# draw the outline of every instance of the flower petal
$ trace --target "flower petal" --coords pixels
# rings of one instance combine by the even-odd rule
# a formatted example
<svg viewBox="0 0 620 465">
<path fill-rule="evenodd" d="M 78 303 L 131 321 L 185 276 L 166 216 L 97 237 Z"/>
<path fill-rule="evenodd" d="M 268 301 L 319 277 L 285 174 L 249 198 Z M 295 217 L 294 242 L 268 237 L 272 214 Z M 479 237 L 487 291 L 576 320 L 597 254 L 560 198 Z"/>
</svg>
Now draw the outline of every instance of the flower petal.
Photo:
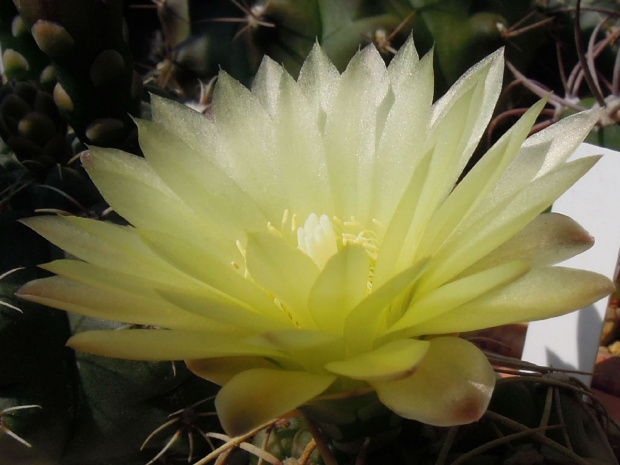
<svg viewBox="0 0 620 465">
<path fill-rule="evenodd" d="M 436 124 L 449 112 L 454 104 L 473 88 L 478 87 L 482 92 L 476 100 L 477 112 L 469 123 L 469 129 L 466 133 L 468 137 L 462 155 L 468 159 L 478 143 L 493 113 L 498 98 L 502 88 L 502 79 L 504 70 L 503 49 L 499 49 L 474 65 L 462 75 L 452 87 L 433 105 L 432 124 Z"/>
<path fill-rule="evenodd" d="M 298 81 L 299 86 L 309 102 L 314 117 L 319 125 L 320 129 L 324 127 L 326 113 L 330 111 L 336 96 L 338 85 L 341 75 L 317 42 L 304 62 L 300 71 Z"/>
<path fill-rule="evenodd" d="M 464 274 L 468 275 L 517 259 L 526 263 L 531 267 L 536 267 L 552 265 L 563 261 L 587 250 L 594 244 L 594 238 L 576 222 L 569 217 L 558 213 L 543 213 L 537 217 L 521 231 L 496 249 L 466 270 Z"/>
<path fill-rule="evenodd" d="M 517 155 L 496 186 L 480 205 L 469 221 L 473 222 L 501 203 L 512 197 L 529 183 L 551 172 L 563 164 L 585 138 L 599 119 L 601 113 L 597 110 L 591 110 L 577 113 L 561 120 L 528 138 Z"/>
<path fill-rule="evenodd" d="M 375 338 L 387 329 L 386 316 L 390 310 L 389 304 L 411 287 L 422 274 L 428 265 L 427 261 L 420 261 L 395 276 L 383 285 L 374 291 L 354 308 L 345 321 L 344 335 L 349 349 L 352 353 L 366 352 L 371 350 Z"/>
<path fill-rule="evenodd" d="M 168 283 L 160 283 L 138 275 L 133 275 L 122 271 L 112 270 L 78 260 L 63 259 L 65 260 L 56 260 L 46 264 L 40 265 L 40 267 L 57 275 L 63 276 L 81 283 L 102 289 L 121 290 L 155 300 L 162 300 L 155 290 L 157 287 L 176 289 Z M 199 282 L 194 284 L 200 286 Z"/>
<path fill-rule="evenodd" d="M 306 372 L 278 370 L 262 368 L 258 368 L 242 372 L 226 383 L 215 398 L 215 404 L 223 429 L 231 436 L 237 436 L 248 432 L 266 422 L 281 416 L 305 403 L 323 392 L 336 380 L 336 376 L 315 374 Z"/>
<path fill-rule="evenodd" d="M 308 299 L 311 288 L 319 275 L 319 271 L 312 259 L 285 240 L 270 233 L 254 233 L 248 235 L 248 243 L 246 253 L 246 263 L 251 276 L 259 285 L 273 293 L 277 298 L 281 300 L 291 315 L 291 318 L 305 328 L 314 329 L 315 325 L 308 311 Z"/>
<path fill-rule="evenodd" d="M 397 331 L 404 328 L 416 325 L 445 313 L 502 286 L 509 284 L 522 276 L 529 271 L 529 267 L 521 261 L 513 261 L 466 277 L 446 284 L 421 297 L 416 293 L 411 304 L 401 319 L 390 328 L 390 332 Z"/>
<path fill-rule="evenodd" d="M 280 96 L 274 118 L 275 151 L 282 175 L 279 181 L 287 195 L 288 209 L 300 218 L 306 218 L 311 214 L 326 215 L 331 218 L 334 214 L 334 207 L 323 142 L 318 124 L 300 87 L 288 73 L 284 73 L 281 81 Z"/>
<path fill-rule="evenodd" d="M 422 209 L 417 208 L 420 203 L 420 197 L 430 165 L 433 152 L 428 152 L 416 168 L 389 224 L 384 235 L 381 247 L 378 253 L 373 280 L 373 286 L 381 286 L 400 270 L 395 267 L 404 249 L 403 245 L 408 237 L 423 234 L 423 224 L 415 221 L 416 213 Z"/>
<path fill-rule="evenodd" d="M 271 331 L 253 335 L 245 339 L 249 344 L 288 351 L 294 351 L 323 346 L 328 344 L 331 345 L 335 342 L 339 342 L 341 338 L 337 336 L 321 331 L 301 329 L 292 329 L 277 331 Z"/>
<path fill-rule="evenodd" d="M 484 199 L 485 195 L 489 193 L 515 157 L 536 119 L 546 103 L 546 100 L 541 100 L 529 109 L 509 131 L 500 138 L 455 188 L 435 214 L 427 227 L 419 247 L 420 250 L 437 250 L 460 226 Z"/>
<path fill-rule="evenodd" d="M 67 345 L 75 349 L 100 355 L 133 360 L 158 361 L 165 361 L 195 359 L 214 357 L 255 355 L 265 357 L 282 358 L 282 354 L 277 351 L 244 343 L 239 337 L 215 331 L 194 331 L 138 329 L 111 331 L 87 331 L 78 334 L 69 339 Z"/>
<path fill-rule="evenodd" d="M 232 263 L 221 263 L 212 256 L 213 249 L 204 249 L 202 243 L 189 243 L 173 236 L 153 231 L 140 230 L 139 234 L 146 244 L 163 259 L 184 272 L 223 294 L 233 301 L 240 301 L 267 315 L 272 315 L 277 319 L 280 313 L 273 303 L 260 288 L 245 278 L 242 273 L 235 268 Z"/>
<path fill-rule="evenodd" d="M 434 86 L 432 53 L 428 53 L 419 63 L 412 67 L 409 62 L 404 70 L 392 70 L 398 55 L 392 59 L 388 70 L 395 99 L 390 109 L 377 147 L 376 160 L 373 176 L 373 195 L 371 199 L 371 216 L 387 226 L 412 176 L 424 153 L 420 143 L 427 137 Z M 402 63 L 399 67 L 406 66 Z"/>
<path fill-rule="evenodd" d="M 244 340 L 246 343 L 276 350 L 281 350 L 291 357 L 299 367 L 303 367 L 306 371 L 314 373 L 325 373 L 325 363 L 334 359 L 335 354 L 344 353 L 344 342 L 342 337 L 321 331 L 297 328 L 288 330 L 274 331 L 251 335 Z"/>
<path fill-rule="evenodd" d="M 181 308 L 197 315 L 225 324 L 258 332 L 289 328 L 294 324 L 282 313 L 280 318 L 275 318 L 273 313 L 268 315 L 261 313 L 242 304 L 220 296 L 196 293 L 162 290 L 158 292 L 164 299 Z"/>
<path fill-rule="evenodd" d="M 423 236 L 425 228 L 437 209 L 452 190 L 456 182 L 478 142 L 480 137 L 490 118 L 501 87 L 501 79 L 503 67 L 502 52 L 498 51 L 473 67 L 450 89 L 448 93 L 433 105 L 430 134 L 421 149 L 428 159 L 428 168 L 421 170 L 424 162 L 420 163 L 397 208 L 394 218 L 399 226 L 389 225 L 384 243 L 391 244 L 384 258 L 379 257 L 377 265 L 377 277 L 381 283 L 385 280 L 385 263 L 394 263 L 397 272 L 411 265 L 414 253 L 426 253 L 418 245 Z M 388 234 L 397 236 L 397 241 L 393 242 L 387 239 Z M 408 218 L 412 218 L 407 223 L 403 220 Z"/>
<path fill-rule="evenodd" d="M 401 270 L 413 262 L 413 256 L 417 253 L 424 255 L 427 251 L 418 247 L 429 222 L 439 207 L 452 190 L 475 147 L 492 114 L 492 109 L 501 88 L 501 54 L 496 53 L 474 67 L 441 99 L 434 104 L 431 119 L 430 135 L 423 146 L 423 152 L 432 154 L 429 163 L 428 172 L 422 181 L 416 201 L 410 228 L 403 240 L 400 253 L 395 261 L 397 270 Z"/>
<path fill-rule="evenodd" d="M 151 111 L 154 121 L 158 124 L 166 128 L 167 132 L 175 134 L 175 140 L 181 140 L 193 149 L 189 155 L 175 151 L 174 156 L 168 155 L 177 161 L 180 156 L 185 162 L 197 161 L 191 156 L 213 145 L 213 141 L 216 136 L 216 132 L 215 127 L 212 121 L 204 115 L 181 103 L 161 97 L 155 94 L 151 94 Z M 206 157 L 210 154 L 210 150 L 206 150 L 202 154 Z"/>
<path fill-rule="evenodd" d="M 63 216 L 40 216 L 19 220 L 24 224 L 32 229 L 57 246 L 74 256 L 95 265 L 112 270 L 116 270 L 122 266 L 124 272 L 141 276 L 157 281 L 180 285 L 187 282 L 187 276 L 183 274 L 158 257 L 141 241 L 134 228 L 83 218 Z"/>
<path fill-rule="evenodd" d="M 423 292 L 427 289 L 433 289 L 448 281 L 498 247 L 520 231 L 593 166 L 599 157 L 587 157 L 565 164 L 555 170 L 527 185 L 513 197 L 491 210 L 475 224 L 455 234 L 442 250 L 434 256 L 433 263 L 434 267 L 426 274 L 419 290 Z"/>
<path fill-rule="evenodd" d="M 264 55 L 258 70 L 253 80 L 251 90 L 267 113 L 273 117 L 277 108 L 277 104 L 280 92 L 280 85 L 283 73 L 283 68 L 267 55 Z"/>
<path fill-rule="evenodd" d="M 344 360 L 331 362 L 326 365 L 327 369 L 333 373 L 354 379 L 372 381 L 387 381 L 401 379 L 411 374 L 428 351 L 430 342 L 413 339 L 399 339 L 388 343 L 374 350 Z"/>
<path fill-rule="evenodd" d="M 330 258 L 310 291 L 308 304 L 311 315 L 319 328 L 330 333 L 341 335 L 343 331 L 346 318 L 354 307 L 365 297 L 370 271 L 370 264 L 366 253 L 362 246 L 355 245 L 346 245 Z"/>
<path fill-rule="evenodd" d="M 197 231 L 204 225 L 201 221 L 176 195 L 157 175 L 143 158 L 113 149 L 104 149 L 93 147 L 81 158 L 86 170 L 112 208 L 134 226 L 155 229 L 183 234 Z"/>
<path fill-rule="evenodd" d="M 370 382 L 382 403 L 402 417 L 437 426 L 450 426 L 470 423 L 479 419 L 484 413 L 489 403 L 495 382 L 495 374 L 485 355 L 472 344 L 462 339 L 451 337 L 431 339 L 428 351 L 411 376 L 393 381 Z"/>
<path fill-rule="evenodd" d="M 243 239 L 247 230 L 265 228 L 268 220 L 253 197 L 244 191 L 220 168 L 212 162 L 206 152 L 215 150 L 214 143 L 194 150 L 174 133 L 169 131 L 161 125 L 150 121 L 137 120 L 140 137 L 140 145 L 150 166 L 180 199 L 209 225 L 209 230 L 218 241 L 215 247 L 236 248 L 232 238 Z"/>
<path fill-rule="evenodd" d="M 417 221 L 427 222 L 438 206 L 451 191 L 476 147 L 491 117 L 501 89 L 503 72 L 503 50 L 500 49 L 475 65 L 462 76 L 441 99 L 434 104 L 432 110 L 430 135 L 423 148 L 424 152 L 433 149 L 437 155 L 433 157 L 429 173 L 422 196 Z"/>
<path fill-rule="evenodd" d="M 60 276 L 55 276 L 28 282 L 18 290 L 17 296 L 23 299 L 35 302 L 52 307 L 96 318 L 133 324 L 156 326 L 173 329 L 194 330 L 230 330 L 231 327 L 184 311 L 164 301 L 150 298 L 119 289 L 101 288 L 95 287 Z"/>
<path fill-rule="evenodd" d="M 417 66 L 420 60 L 414 44 L 412 33 L 391 60 L 387 69 L 391 85 L 397 94 L 410 91 L 409 87 L 411 76 L 417 72 Z"/>
<path fill-rule="evenodd" d="M 262 357 L 240 356 L 223 357 L 200 359 L 186 360 L 186 364 L 193 373 L 205 379 L 221 386 L 240 373 L 251 369 L 264 368 L 277 369 L 277 365 Z"/>
<path fill-rule="evenodd" d="M 535 268 L 513 283 L 484 295 L 456 309 L 420 324 L 407 331 L 408 336 L 468 331 L 512 323 L 545 319 L 583 308 L 610 294 L 615 288 L 612 282 L 605 276 L 588 271 L 559 267 Z"/>
<path fill-rule="evenodd" d="M 265 215 L 273 223 L 279 222 L 286 207 L 286 198 L 281 188 L 281 174 L 273 149 L 273 124 L 270 117 L 257 98 L 245 87 L 222 70 L 219 75 L 213 98 L 213 114 L 218 131 L 217 146 L 214 151 L 223 170 L 247 193 L 261 206 Z M 257 166 L 260 170 L 260 176 L 257 176 Z"/>
<path fill-rule="evenodd" d="M 336 210 L 336 216 L 348 219 L 353 211 L 357 220 L 364 224 L 369 222 L 369 210 L 375 153 L 378 107 L 387 95 L 389 82 L 384 62 L 374 46 L 368 46 L 356 54 L 341 77 L 337 94 L 333 103 L 333 107 L 327 116 L 325 131 L 325 145 L 327 162 Z"/>
</svg>

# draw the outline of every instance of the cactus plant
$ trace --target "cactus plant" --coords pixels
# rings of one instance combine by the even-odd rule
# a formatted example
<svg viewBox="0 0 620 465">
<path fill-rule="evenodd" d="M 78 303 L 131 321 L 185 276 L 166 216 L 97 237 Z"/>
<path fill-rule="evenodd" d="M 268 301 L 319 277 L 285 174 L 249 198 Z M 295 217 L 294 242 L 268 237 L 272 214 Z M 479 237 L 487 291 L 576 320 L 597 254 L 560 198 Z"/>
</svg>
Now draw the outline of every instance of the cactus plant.
<svg viewBox="0 0 620 465">
<path fill-rule="evenodd" d="M 8 79 L 27 80 L 35 80 L 46 85 L 49 92 L 55 83 L 55 73 L 48 58 L 37 46 L 24 20 L 18 13 L 12 0 L 1 0 L 0 5 L 0 47 L 2 51 L 2 63 L 4 73 Z"/>
<path fill-rule="evenodd" d="M 19 13 L 30 29 L 38 46 L 54 64 L 58 80 L 54 90 L 54 101 L 67 116 L 73 129 L 83 142 L 137 150 L 132 135 L 133 131 L 129 114 L 137 115 L 141 96 L 141 79 L 134 73 L 132 61 L 127 42 L 127 33 L 122 14 L 122 2 L 93 0 L 76 4 L 70 1 L 52 2 L 42 2 L 34 0 L 22 0 L 17 3 Z"/>
</svg>

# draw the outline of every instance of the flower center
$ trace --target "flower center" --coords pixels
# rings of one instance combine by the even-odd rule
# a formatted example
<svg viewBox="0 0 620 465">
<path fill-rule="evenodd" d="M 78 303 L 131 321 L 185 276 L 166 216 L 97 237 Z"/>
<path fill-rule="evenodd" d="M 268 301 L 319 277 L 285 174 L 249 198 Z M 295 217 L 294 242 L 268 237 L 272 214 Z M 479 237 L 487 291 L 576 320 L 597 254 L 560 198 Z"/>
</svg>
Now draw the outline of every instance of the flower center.
<svg viewBox="0 0 620 465">
<path fill-rule="evenodd" d="M 319 217 L 313 212 L 306 220 L 303 227 L 297 228 L 297 245 L 299 249 L 311 258 L 320 269 L 324 267 L 329 258 L 338 252 L 338 243 L 336 233 L 330 220 L 325 214 Z"/>
<path fill-rule="evenodd" d="M 285 210 L 280 226 L 276 227 L 270 222 L 267 226 L 269 231 L 278 236 L 287 239 L 306 255 L 310 257 L 319 268 L 323 269 L 330 258 L 337 253 L 340 248 L 349 244 L 361 245 L 366 252 L 370 261 L 371 277 L 369 275 L 368 292 L 370 292 L 372 284 L 372 276 L 385 229 L 383 225 L 376 219 L 371 220 L 373 228 L 366 228 L 353 217 L 347 220 L 342 220 L 335 217 L 331 219 L 326 214 L 318 215 L 312 212 L 307 218 L 302 226 L 298 226 L 298 218 L 296 214 L 291 215 L 289 210 Z"/>
</svg>

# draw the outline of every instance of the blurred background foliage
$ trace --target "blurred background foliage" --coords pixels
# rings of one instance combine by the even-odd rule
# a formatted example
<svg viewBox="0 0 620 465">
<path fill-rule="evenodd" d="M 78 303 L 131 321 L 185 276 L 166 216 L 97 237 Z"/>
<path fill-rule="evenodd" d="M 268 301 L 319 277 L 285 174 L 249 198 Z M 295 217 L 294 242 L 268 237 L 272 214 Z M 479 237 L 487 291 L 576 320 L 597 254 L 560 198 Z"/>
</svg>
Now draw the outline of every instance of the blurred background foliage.
<svg viewBox="0 0 620 465">
<path fill-rule="evenodd" d="M 436 95 L 441 95 L 468 67 L 501 46 L 510 65 L 496 114 L 479 149 L 481 153 L 539 97 L 554 92 L 535 129 L 539 129 L 571 113 L 600 105 L 606 109 L 590 140 L 620 150 L 620 132 L 617 123 L 620 106 L 619 4 L 618 0 L 564 0 L 186 0 L 0 0 L 0 46 L 2 54 L 2 85 L 0 92 L 0 304 L 0 464 L 84 465 L 194 462 L 211 450 L 206 432 L 219 429 L 210 399 L 218 388 L 191 375 L 182 363 L 147 363 L 108 359 L 71 351 L 63 346 L 69 336 L 86 329 L 116 327 L 120 324 L 78 317 L 14 299 L 13 293 L 22 283 L 45 274 L 34 265 L 58 258 L 60 253 L 17 221 L 36 214 L 62 213 L 122 222 L 107 206 L 79 164 L 79 155 L 89 144 L 119 148 L 140 155 L 132 117 L 149 118 L 149 93 L 168 96 L 208 115 L 214 78 L 221 68 L 249 86 L 263 56 L 268 55 L 294 75 L 317 40 L 341 72 L 357 49 L 373 41 L 387 62 L 411 33 L 421 54 L 435 48 Z M 471 429 L 446 431 L 408 422 L 399 431 L 411 439 L 389 457 L 380 454 L 366 463 L 448 463 L 484 445 L 487 436 L 523 433 L 519 428 L 540 428 L 539 416 L 549 421 L 550 398 L 556 413 L 580 418 L 573 430 L 564 430 L 552 447 L 531 432 L 532 443 L 500 444 L 473 457 L 473 463 L 523 463 L 522 457 L 534 457 L 540 463 L 609 463 L 608 437 L 592 419 L 601 413 L 582 406 L 573 386 L 555 386 L 553 397 L 542 378 L 517 387 L 510 385 L 498 390 L 491 418 Z M 282 458 L 302 454 L 309 441 L 307 425 L 291 421 L 272 436 L 255 440 Z M 247 463 L 251 454 L 236 452 L 226 463 Z M 531 407 L 525 412 L 512 409 L 512 402 Z M 580 457 L 595 461 L 549 462 L 543 460 L 576 460 Z M 306 463 L 318 463 L 314 453 Z"/>
</svg>

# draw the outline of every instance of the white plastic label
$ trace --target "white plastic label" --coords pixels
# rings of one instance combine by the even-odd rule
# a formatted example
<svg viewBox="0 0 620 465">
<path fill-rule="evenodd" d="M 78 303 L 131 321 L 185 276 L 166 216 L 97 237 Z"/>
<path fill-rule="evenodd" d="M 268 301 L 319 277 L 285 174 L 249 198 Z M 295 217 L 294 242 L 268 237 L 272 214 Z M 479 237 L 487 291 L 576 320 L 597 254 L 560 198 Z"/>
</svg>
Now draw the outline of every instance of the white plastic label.
<svg viewBox="0 0 620 465">
<path fill-rule="evenodd" d="M 569 159 L 572 160 L 591 155 L 604 154 L 598 163 L 560 198 L 553 204 L 553 211 L 568 215 L 584 227 L 595 239 L 595 245 L 589 250 L 562 263 L 561 266 L 591 270 L 605 275 L 613 280 L 620 247 L 620 153 L 607 149 L 583 143 Z M 529 324 L 522 359 L 536 364 L 550 367 L 582 371 L 591 373 L 594 368 L 608 302 L 608 297 L 586 308 L 563 316 Z M 591 376 L 580 375 L 576 376 L 588 385 L 591 381 Z"/>
</svg>

